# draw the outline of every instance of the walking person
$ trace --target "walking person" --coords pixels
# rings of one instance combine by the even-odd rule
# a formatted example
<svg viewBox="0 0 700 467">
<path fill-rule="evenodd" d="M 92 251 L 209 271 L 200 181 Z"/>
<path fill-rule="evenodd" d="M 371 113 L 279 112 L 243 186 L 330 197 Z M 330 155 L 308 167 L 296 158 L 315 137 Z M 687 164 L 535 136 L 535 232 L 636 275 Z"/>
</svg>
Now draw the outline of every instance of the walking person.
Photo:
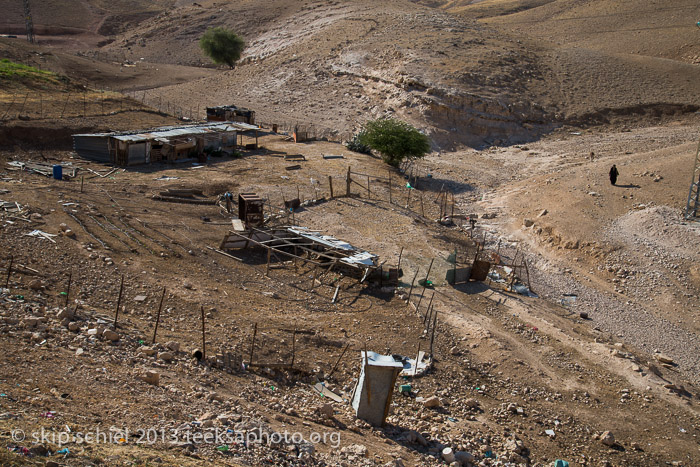
<svg viewBox="0 0 700 467">
<path fill-rule="evenodd" d="M 616 167 L 616 165 L 613 165 L 609 171 L 609 175 L 610 181 L 613 186 L 617 184 L 616 183 L 619 173 Z"/>
</svg>

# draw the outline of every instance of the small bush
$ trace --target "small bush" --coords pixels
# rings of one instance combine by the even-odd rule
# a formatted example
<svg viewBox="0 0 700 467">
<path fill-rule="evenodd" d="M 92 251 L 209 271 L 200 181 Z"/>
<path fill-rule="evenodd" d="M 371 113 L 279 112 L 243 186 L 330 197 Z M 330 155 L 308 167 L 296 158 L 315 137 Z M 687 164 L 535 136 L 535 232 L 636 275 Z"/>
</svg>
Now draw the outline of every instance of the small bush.
<svg viewBox="0 0 700 467">
<path fill-rule="evenodd" d="M 383 161 L 395 167 L 399 167 L 404 160 L 408 161 L 424 157 L 430 150 L 430 141 L 428 137 L 406 122 L 391 117 L 368 121 L 364 126 L 362 132 L 358 134 L 359 142 L 381 153 Z"/>
<path fill-rule="evenodd" d="M 208 56 L 217 64 L 225 64 L 232 68 L 239 59 L 245 47 L 245 43 L 243 39 L 232 31 L 222 27 L 209 28 L 205 33 L 200 40 L 200 46 L 204 53 Z"/>
</svg>

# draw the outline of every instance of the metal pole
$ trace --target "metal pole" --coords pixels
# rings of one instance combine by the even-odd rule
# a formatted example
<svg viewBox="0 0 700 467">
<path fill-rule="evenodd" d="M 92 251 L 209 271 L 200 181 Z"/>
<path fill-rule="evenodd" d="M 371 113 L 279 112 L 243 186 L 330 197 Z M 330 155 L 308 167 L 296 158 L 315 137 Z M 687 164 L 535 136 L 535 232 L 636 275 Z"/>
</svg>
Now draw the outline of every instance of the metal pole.
<svg viewBox="0 0 700 467">
<path fill-rule="evenodd" d="M 426 313 L 424 317 L 424 325 L 425 323 L 429 312 L 432 305 L 433 299 L 435 295 L 435 293 L 433 293 L 429 302 L 428 306 L 426 310 Z"/>
<path fill-rule="evenodd" d="M 161 312 L 165 294 L 166 292 L 166 287 L 164 287 L 159 306 L 157 314 L 152 343 L 155 344 L 156 340 L 157 331 L 158 329 Z"/>
<path fill-rule="evenodd" d="M 7 271 L 7 275 L 5 285 L 6 290 L 8 287 L 9 289 L 9 284 L 11 272 L 13 264 L 14 257 L 11 254 L 10 258 L 10 262 Z"/>
<path fill-rule="evenodd" d="M 205 317 L 203 305 L 200 305 L 201 312 L 202 328 L 202 360 L 206 361 L 206 345 L 205 324 Z"/>
<path fill-rule="evenodd" d="M 327 378 L 331 378 L 329 377 L 334 373 L 343 357 L 351 344 L 347 343 L 343 351 L 333 367 L 331 371 L 328 375 Z"/>
<path fill-rule="evenodd" d="M 429 266 L 428 271 L 425 278 L 426 284 L 427 284 L 429 274 L 430 274 L 434 260 L 434 258 L 433 257 Z"/>
<path fill-rule="evenodd" d="M 116 330 L 117 326 L 117 323 L 120 305 L 122 296 L 124 279 L 124 275 L 122 273 L 121 280 L 121 281 L 119 293 L 117 304 L 115 312 L 115 317 L 114 321 L 113 326 Z"/>
<path fill-rule="evenodd" d="M 410 303 L 412 293 L 412 289 L 413 290 L 416 278 L 419 272 L 419 268 L 414 275 L 414 276 L 411 283 L 411 288 L 410 286 L 407 302 L 407 304 Z"/>
<path fill-rule="evenodd" d="M 430 347 L 430 354 L 433 355 L 433 346 L 437 321 L 437 317 L 438 311 L 436 310 L 434 314 L 433 325 L 431 336 Z"/>
</svg>

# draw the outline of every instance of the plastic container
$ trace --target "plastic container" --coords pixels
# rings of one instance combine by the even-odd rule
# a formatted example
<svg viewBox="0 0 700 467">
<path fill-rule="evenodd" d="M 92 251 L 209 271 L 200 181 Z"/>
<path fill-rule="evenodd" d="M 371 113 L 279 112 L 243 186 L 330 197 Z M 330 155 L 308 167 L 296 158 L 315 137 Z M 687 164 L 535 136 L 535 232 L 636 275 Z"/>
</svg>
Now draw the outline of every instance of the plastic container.
<svg viewBox="0 0 700 467">
<path fill-rule="evenodd" d="M 53 165 L 53 175 L 54 179 L 58 180 L 62 180 L 63 179 L 62 170 L 62 166 L 60 165 Z"/>
</svg>

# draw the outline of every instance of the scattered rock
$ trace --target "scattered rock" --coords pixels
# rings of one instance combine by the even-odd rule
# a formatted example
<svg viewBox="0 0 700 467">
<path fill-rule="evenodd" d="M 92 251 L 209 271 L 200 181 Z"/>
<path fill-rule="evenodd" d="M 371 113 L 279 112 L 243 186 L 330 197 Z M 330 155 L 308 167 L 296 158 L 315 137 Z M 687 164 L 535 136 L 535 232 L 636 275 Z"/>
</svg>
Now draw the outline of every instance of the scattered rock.
<svg viewBox="0 0 700 467">
<path fill-rule="evenodd" d="M 533 226 L 534 225 L 534 221 L 528 218 L 525 218 L 523 221 L 523 225 L 528 228 Z"/>
<path fill-rule="evenodd" d="M 456 461 L 460 463 L 461 465 L 466 466 L 470 464 L 476 463 L 476 461 L 475 456 L 470 453 L 463 451 L 458 451 L 455 453 L 455 457 Z"/>
<path fill-rule="evenodd" d="M 165 345 L 167 348 L 173 352 L 179 352 L 180 350 L 180 343 L 175 341 L 168 341 Z"/>
<path fill-rule="evenodd" d="M 332 418 L 334 414 L 334 409 L 332 405 L 330 404 L 323 404 L 325 405 L 321 406 L 319 410 L 322 415 L 328 418 Z"/>
<path fill-rule="evenodd" d="M 146 301 L 147 297 L 146 295 L 136 295 L 138 296 L 134 297 L 134 301 L 137 302 L 142 303 Z"/>
<path fill-rule="evenodd" d="M 143 375 L 138 376 L 138 378 L 147 383 L 153 385 L 159 385 L 159 373 L 152 371 L 148 371 Z"/>
<path fill-rule="evenodd" d="M 102 334 L 102 338 L 113 342 L 119 340 L 120 338 L 119 334 L 111 330 L 107 329 L 105 329 Z"/>
<path fill-rule="evenodd" d="M 73 317 L 73 313 L 69 308 L 60 309 L 56 316 L 59 320 L 68 319 L 72 319 Z"/>
<path fill-rule="evenodd" d="M 440 399 L 436 396 L 432 396 L 422 401 L 423 402 L 423 406 L 427 408 L 432 408 L 439 407 L 441 404 Z"/>
<path fill-rule="evenodd" d="M 542 217 L 548 214 L 548 210 L 547 209 L 543 209 L 538 215 L 537 218 Z"/>
<path fill-rule="evenodd" d="M 674 360 L 670 357 L 664 354 L 658 354 L 654 356 L 660 363 L 672 365 L 674 364 Z"/>
<path fill-rule="evenodd" d="M 152 356 L 156 354 L 156 350 L 146 346 L 143 346 L 138 349 L 138 351 L 139 353 L 147 356 Z"/>
<path fill-rule="evenodd" d="M 366 457 L 368 450 L 366 446 L 358 444 L 352 444 L 342 448 L 341 451 L 343 454 L 356 455 L 354 456 Z"/>
<path fill-rule="evenodd" d="M 604 431 L 600 436 L 600 440 L 604 445 L 608 446 L 613 447 L 616 443 L 614 436 L 610 431 Z"/>
<path fill-rule="evenodd" d="M 170 362 L 174 359 L 174 355 L 170 352 L 166 351 L 158 354 L 158 358 L 166 362 Z"/>
</svg>

